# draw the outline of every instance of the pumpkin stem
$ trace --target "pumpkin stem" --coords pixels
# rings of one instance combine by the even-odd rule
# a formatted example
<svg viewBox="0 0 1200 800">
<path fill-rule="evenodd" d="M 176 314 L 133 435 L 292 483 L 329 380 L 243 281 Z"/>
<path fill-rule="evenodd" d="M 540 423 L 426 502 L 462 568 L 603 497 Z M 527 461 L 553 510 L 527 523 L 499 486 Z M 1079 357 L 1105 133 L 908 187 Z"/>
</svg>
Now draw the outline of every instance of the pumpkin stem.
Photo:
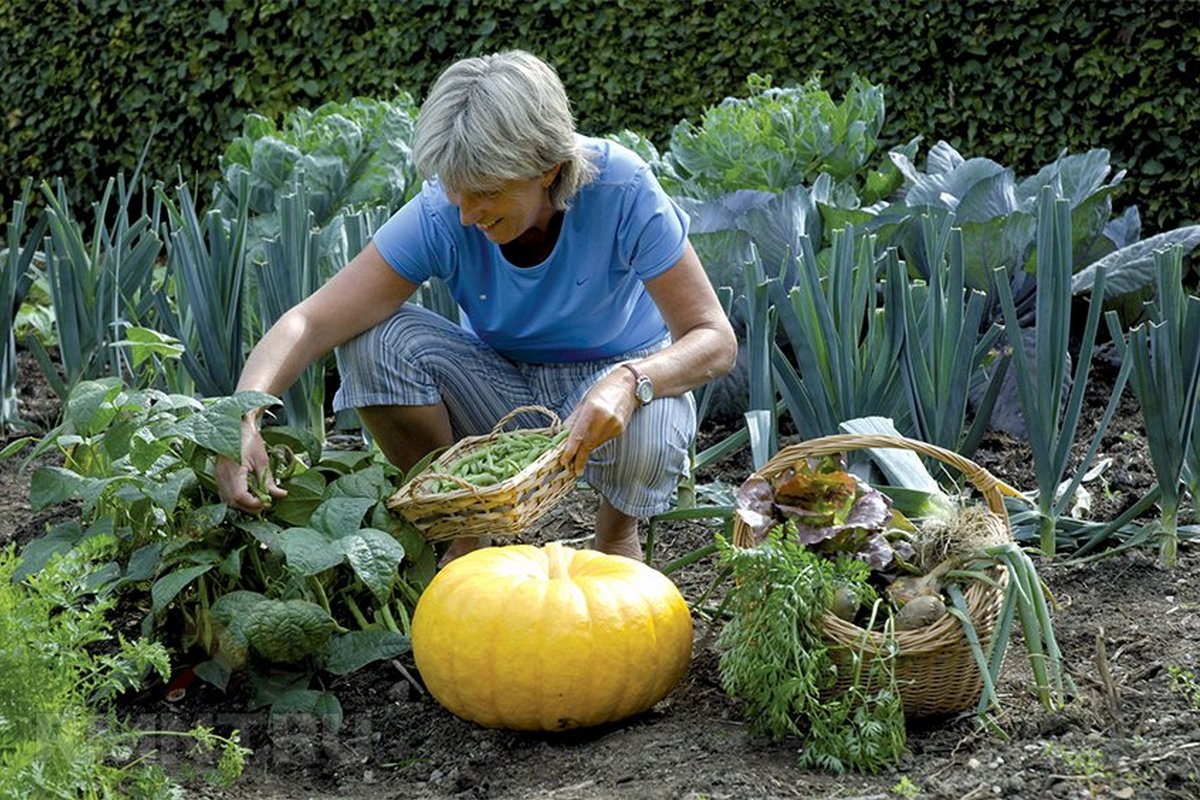
<svg viewBox="0 0 1200 800">
<path fill-rule="evenodd" d="M 549 542 L 544 547 L 548 560 L 548 578 L 553 579 L 563 579 L 569 577 L 569 564 L 573 555 L 570 550 L 558 542 Z"/>
</svg>

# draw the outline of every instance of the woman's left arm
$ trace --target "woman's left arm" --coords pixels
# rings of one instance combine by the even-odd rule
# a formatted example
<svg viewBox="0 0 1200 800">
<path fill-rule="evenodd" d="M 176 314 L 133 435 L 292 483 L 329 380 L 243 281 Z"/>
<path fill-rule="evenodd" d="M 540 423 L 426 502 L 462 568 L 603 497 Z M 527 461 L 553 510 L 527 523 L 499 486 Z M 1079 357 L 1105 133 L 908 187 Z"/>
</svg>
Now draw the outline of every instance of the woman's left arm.
<svg viewBox="0 0 1200 800">
<path fill-rule="evenodd" d="M 674 266 L 644 284 L 666 322 L 673 341 L 671 345 L 635 362 L 636 369 L 652 381 L 655 397 L 676 396 L 730 372 L 734 364 L 737 352 L 736 336 L 692 245 L 687 243 L 684 253 Z M 599 380 L 566 420 L 571 429 L 563 459 L 577 474 L 581 473 L 591 450 L 622 433 L 639 405 L 634 393 L 636 380 L 630 370 L 617 368 Z"/>
<path fill-rule="evenodd" d="M 656 396 L 675 396 L 702 385 L 729 372 L 733 367 L 738 352 L 735 334 L 697 255 L 689 242 L 681 259 L 660 276 L 646 282 L 646 287 L 668 326 L 673 342 L 669 347 L 637 361 L 635 367 L 653 381 Z M 633 384 L 632 372 L 621 370 L 624 374 L 631 392 Z"/>
</svg>

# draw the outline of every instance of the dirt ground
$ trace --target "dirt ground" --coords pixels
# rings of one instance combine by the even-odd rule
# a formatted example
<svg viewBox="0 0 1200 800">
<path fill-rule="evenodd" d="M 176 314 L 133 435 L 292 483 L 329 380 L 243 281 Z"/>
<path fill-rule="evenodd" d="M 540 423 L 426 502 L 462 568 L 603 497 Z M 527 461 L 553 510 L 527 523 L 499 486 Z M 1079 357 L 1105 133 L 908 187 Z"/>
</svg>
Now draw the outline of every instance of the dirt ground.
<svg viewBox="0 0 1200 800">
<path fill-rule="evenodd" d="M 1133 551 L 1089 563 L 1037 562 L 1056 602 L 1054 630 L 1079 694 L 1064 711 L 1047 713 L 1029 691 L 1029 670 L 1019 643 L 1011 646 L 999 688 L 1005 737 L 982 730 L 973 715 L 908 722 L 908 753 L 897 767 L 874 776 L 839 776 L 797 768 L 796 741 L 773 742 L 750 734 L 737 703 L 721 691 L 712 623 L 697 615 L 693 663 L 679 686 L 652 711 L 614 726 L 556 735 L 532 735 L 484 729 L 453 717 L 424 692 L 410 656 L 374 665 L 329 684 L 345 708 L 344 724 L 335 734 L 310 718 L 269 719 L 244 710 L 243 697 L 224 695 L 198 682 L 176 703 L 154 690 L 124 706 L 132 722 L 145 729 L 182 729 L 204 723 L 224 732 L 237 727 L 254 752 L 242 781 L 221 792 L 189 780 L 189 797 L 275 800 L 401 798 L 861 798 L 1200 798 L 1200 600 L 1200 551 L 1185 543 L 1179 567 L 1169 572 L 1156 566 L 1153 552 Z M 1152 481 L 1135 404 L 1127 401 L 1107 435 L 1100 455 L 1114 458 L 1093 513 L 1107 520 L 1138 498 Z M 40 534 L 50 516 L 30 511 L 27 478 L 10 458 L 0 464 L 0 538 L 26 539 Z M 594 497 L 578 491 L 552 512 L 526 540 L 583 540 L 591 526 Z M 1033 486 L 1029 455 L 1022 442 L 991 435 L 975 460 L 1022 490 Z M 665 523 L 657 529 L 654 563 L 659 566 L 712 540 L 714 528 L 702 521 Z M 672 575 L 685 597 L 695 601 L 709 589 L 715 572 L 711 556 Z M 747 475 L 745 455 L 733 457 L 700 478 L 736 483 Z M 184 745 L 165 741 L 158 755 L 175 775 L 190 769 Z M 27 396 L 27 413 L 52 413 Z M 1107 396 L 1100 379 L 1093 399 Z"/>
</svg>

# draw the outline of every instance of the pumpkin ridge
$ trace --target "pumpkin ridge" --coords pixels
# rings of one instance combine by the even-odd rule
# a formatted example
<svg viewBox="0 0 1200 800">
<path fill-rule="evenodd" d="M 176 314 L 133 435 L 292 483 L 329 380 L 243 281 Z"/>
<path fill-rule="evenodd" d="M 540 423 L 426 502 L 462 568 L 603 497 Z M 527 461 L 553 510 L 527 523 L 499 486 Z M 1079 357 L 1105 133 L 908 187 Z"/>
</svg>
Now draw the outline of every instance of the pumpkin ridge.
<svg viewBox="0 0 1200 800">
<path fill-rule="evenodd" d="M 638 626 L 649 634 L 645 639 L 644 651 L 637 654 L 638 661 L 649 659 L 647 674 L 640 676 L 641 680 L 633 682 L 625 692 L 631 701 L 625 713 L 634 714 L 647 710 L 653 703 L 653 699 L 661 679 L 658 675 L 661 666 L 658 651 L 659 643 L 654 620 L 653 605 L 647 598 L 640 581 L 631 576 L 626 581 L 631 597 L 636 596 L 639 602 L 637 619 Z M 625 637 L 630 640 L 641 642 L 643 638 Z"/>
<path fill-rule="evenodd" d="M 496 662 L 496 640 L 489 636 L 473 642 L 464 633 L 474 628 L 492 629 L 502 609 L 493 602 L 494 582 L 488 584 L 481 580 L 481 574 L 475 573 L 459 584 L 441 619 L 442 624 L 453 630 L 453 646 L 447 656 L 449 660 L 449 680 L 443 684 L 443 691 L 449 691 L 456 708 L 469 708 L 479 702 L 474 688 L 481 685 L 494 685 L 496 681 L 492 667 Z M 465 619 L 471 620 L 471 626 L 454 623 Z M 494 700 L 490 705 L 492 713 L 496 713 Z M 484 602 L 478 601 L 481 593 L 485 595 Z"/>
<path fill-rule="evenodd" d="M 611 640 L 622 641 L 620 631 L 614 632 L 608 622 L 619 617 L 618 599 L 620 595 L 608 583 L 584 577 L 581 582 L 588 586 L 589 616 L 594 640 L 601 637 L 607 645 Z M 607 679 L 614 672 L 626 677 L 629 671 L 627 661 L 623 658 L 615 663 L 614 653 L 598 665 L 599 669 L 593 670 L 589 677 L 588 697 L 607 696 L 609 700 L 595 711 L 594 715 L 598 721 L 616 719 L 625 694 L 625 687 L 608 685 L 610 691 L 602 692 L 601 688 L 607 683 Z"/>
</svg>

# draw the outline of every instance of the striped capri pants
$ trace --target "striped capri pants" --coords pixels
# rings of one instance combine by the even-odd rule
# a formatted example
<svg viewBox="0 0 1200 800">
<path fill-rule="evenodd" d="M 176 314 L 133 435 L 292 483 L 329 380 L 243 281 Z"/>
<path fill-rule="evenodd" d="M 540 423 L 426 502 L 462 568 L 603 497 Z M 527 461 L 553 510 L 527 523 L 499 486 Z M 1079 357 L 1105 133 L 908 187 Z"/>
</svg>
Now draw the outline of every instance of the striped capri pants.
<svg viewBox="0 0 1200 800">
<path fill-rule="evenodd" d="M 593 384 L 623 361 L 639 358 L 666 347 L 670 340 L 608 358 L 584 362 L 526 363 L 506 359 L 470 331 L 416 304 L 407 303 L 392 317 L 337 348 L 336 355 L 341 384 L 334 397 L 334 410 L 368 406 L 445 404 L 455 438 L 489 433 L 497 422 L 517 406 L 542 405 L 565 419 Z M 691 392 L 679 396 L 658 398 L 636 410 L 624 433 L 591 452 L 583 479 L 615 508 L 629 516 L 645 518 L 670 509 L 676 487 L 688 470 L 688 449 L 696 430 L 696 409 Z M 519 427 L 541 427 L 548 423 L 543 415 L 527 412 L 514 420 Z"/>
</svg>

